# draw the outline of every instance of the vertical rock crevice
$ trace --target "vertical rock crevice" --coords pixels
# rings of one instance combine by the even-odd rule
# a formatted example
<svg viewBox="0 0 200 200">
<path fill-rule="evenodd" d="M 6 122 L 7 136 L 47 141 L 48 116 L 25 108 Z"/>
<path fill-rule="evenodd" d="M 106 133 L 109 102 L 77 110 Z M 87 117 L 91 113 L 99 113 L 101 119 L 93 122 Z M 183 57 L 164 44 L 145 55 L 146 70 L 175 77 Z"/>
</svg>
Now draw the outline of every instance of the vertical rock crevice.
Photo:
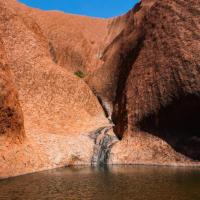
<svg viewBox="0 0 200 200">
<path fill-rule="evenodd" d="M 130 71 L 132 70 L 133 64 L 137 58 L 141 49 L 142 48 L 145 35 L 141 34 L 142 35 L 131 43 L 133 43 L 132 48 L 130 51 L 124 53 L 122 60 L 123 60 L 122 65 L 120 68 L 121 70 L 119 74 L 119 77 L 117 85 L 116 95 L 113 108 L 112 119 L 115 125 L 113 129 L 116 135 L 121 139 L 127 128 L 128 120 L 127 109 L 126 107 L 127 103 L 126 90 L 126 86 Z"/>
</svg>

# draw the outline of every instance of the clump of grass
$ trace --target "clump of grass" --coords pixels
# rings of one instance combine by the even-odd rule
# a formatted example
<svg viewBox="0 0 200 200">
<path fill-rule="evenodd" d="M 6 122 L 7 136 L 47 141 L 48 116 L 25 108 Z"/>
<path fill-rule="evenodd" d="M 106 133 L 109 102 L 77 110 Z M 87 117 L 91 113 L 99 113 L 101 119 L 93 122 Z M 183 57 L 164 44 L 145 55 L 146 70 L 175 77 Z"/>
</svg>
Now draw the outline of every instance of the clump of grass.
<svg viewBox="0 0 200 200">
<path fill-rule="evenodd" d="M 85 75 L 82 71 L 78 70 L 79 71 L 74 72 L 74 76 L 75 75 L 80 78 L 84 78 L 85 76 Z"/>
</svg>

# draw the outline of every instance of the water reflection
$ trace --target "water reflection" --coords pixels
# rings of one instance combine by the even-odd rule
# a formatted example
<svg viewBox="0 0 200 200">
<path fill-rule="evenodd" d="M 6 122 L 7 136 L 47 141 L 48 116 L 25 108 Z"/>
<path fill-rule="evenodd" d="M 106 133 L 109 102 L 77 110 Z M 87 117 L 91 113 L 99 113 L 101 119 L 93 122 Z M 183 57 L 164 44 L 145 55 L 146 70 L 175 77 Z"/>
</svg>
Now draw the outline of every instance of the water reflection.
<svg viewBox="0 0 200 200">
<path fill-rule="evenodd" d="M 83 167 L 60 169 L 37 173 L 8 179 L 0 181 L 0 200 L 40 200 L 44 199 L 67 200 L 112 200 L 127 200 L 131 199 L 136 200 L 200 200 L 200 169 L 177 168 L 163 167 L 137 166 L 113 166 L 108 168 L 95 168 Z"/>
</svg>

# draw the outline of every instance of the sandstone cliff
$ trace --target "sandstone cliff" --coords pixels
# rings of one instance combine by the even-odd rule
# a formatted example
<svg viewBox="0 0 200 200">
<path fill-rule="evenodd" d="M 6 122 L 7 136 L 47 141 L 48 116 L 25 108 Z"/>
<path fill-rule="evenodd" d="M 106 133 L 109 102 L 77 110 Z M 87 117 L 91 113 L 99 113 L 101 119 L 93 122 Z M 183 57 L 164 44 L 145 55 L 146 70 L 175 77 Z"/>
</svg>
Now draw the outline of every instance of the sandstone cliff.
<svg viewBox="0 0 200 200">
<path fill-rule="evenodd" d="M 0 172 L 0 176 L 7 176 L 36 171 L 49 168 L 63 166 L 71 164 L 90 164 L 93 152 L 94 140 L 89 137 L 91 133 L 102 127 L 110 126 L 97 99 L 85 82 L 66 69 L 56 64 L 53 60 L 49 46 L 48 40 L 40 27 L 35 21 L 29 8 L 22 6 L 18 3 L 13 1 L 0 1 L 0 28 L 1 36 L 5 49 L 5 54 L 8 58 L 10 67 L 13 74 L 13 79 L 19 95 L 19 101 L 23 111 L 24 119 L 24 127 L 26 136 L 26 140 L 11 150 L 4 151 L 0 152 L 2 158 L 6 158 L 1 162 Z"/>
<path fill-rule="evenodd" d="M 0 177 L 12 176 L 57 167 L 80 164 L 103 164 L 107 162 L 111 164 L 156 164 L 179 165 L 199 165 L 200 158 L 199 125 L 200 100 L 199 96 L 200 88 L 199 72 L 200 60 L 198 55 L 200 50 L 200 2 L 193 0 L 144 0 L 138 4 L 126 14 L 112 19 L 95 19 L 56 12 L 48 12 L 29 8 L 13 0 L 0 0 L 0 82 L 1 89 L 0 94 Z M 76 72 L 83 72 L 84 78 L 77 77 Z M 118 142 L 116 136 L 121 140 Z"/>
<path fill-rule="evenodd" d="M 116 153 L 122 160 L 118 162 L 137 163 L 155 163 L 159 164 L 186 163 L 193 159 L 198 161 L 200 157 L 199 140 L 199 126 L 198 115 L 200 107 L 199 90 L 200 92 L 199 67 L 199 58 L 198 54 L 200 46 L 199 34 L 200 22 L 199 10 L 200 6 L 199 2 L 195 1 L 175 1 L 145 1 L 137 6 L 131 13 L 126 14 L 130 16 L 133 15 L 132 20 L 135 25 L 135 29 L 130 30 L 130 25 L 125 27 L 122 42 L 113 55 L 120 57 L 121 63 L 117 62 L 116 68 L 119 72 L 117 84 L 114 102 L 113 120 L 116 126 L 114 128 L 115 132 L 118 136 L 123 138 L 126 148 L 122 146 L 122 153 Z M 146 9 L 144 17 L 140 18 L 144 9 Z M 123 143 L 117 145 L 114 149 L 119 148 Z"/>
</svg>

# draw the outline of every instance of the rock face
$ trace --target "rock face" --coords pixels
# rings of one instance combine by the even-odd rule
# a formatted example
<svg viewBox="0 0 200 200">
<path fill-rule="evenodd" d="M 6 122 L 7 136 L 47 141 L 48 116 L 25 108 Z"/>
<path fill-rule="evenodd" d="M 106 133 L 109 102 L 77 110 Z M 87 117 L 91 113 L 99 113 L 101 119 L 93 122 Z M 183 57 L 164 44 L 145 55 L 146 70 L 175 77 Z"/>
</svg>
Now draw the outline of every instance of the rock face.
<svg viewBox="0 0 200 200">
<path fill-rule="evenodd" d="M 156 164 L 179 165 L 200 165 L 200 155 L 200 130 L 198 113 L 200 112 L 200 100 L 199 96 L 200 88 L 200 60 L 198 55 L 200 50 L 200 2 L 193 0 L 143 0 L 125 15 L 111 19 L 95 19 L 56 12 L 47 12 L 29 8 L 13 0 L 0 0 L 0 88 L 0 177 L 7 177 L 41 170 L 70 165 L 84 164 L 84 165 L 109 163 L 110 164 Z M 76 77 L 77 72 L 82 73 L 85 78 Z M 115 135 L 122 140 L 117 142 Z"/>
<path fill-rule="evenodd" d="M 74 164 L 90 164 L 93 151 L 94 142 L 90 137 L 90 132 L 102 127 L 110 126 L 108 121 L 105 116 L 103 110 L 96 97 L 84 81 L 77 77 L 68 70 L 56 64 L 53 59 L 51 53 L 48 40 L 39 25 L 34 21 L 34 15 L 29 8 L 25 7 L 14 1 L 0 1 L 0 33 L 5 49 L 4 55 L 8 58 L 10 67 L 13 74 L 13 79 L 19 95 L 19 101 L 22 108 L 24 119 L 24 127 L 26 136 L 26 140 L 11 149 L 0 151 L 0 157 L 5 158 L 1 163 L 0 172 L 0 176 L 4 177 L 56 167 Z M 11 103 L 16 104 L 13 97 Z M 10 130 L 5 130 L 7 135 Z M 14 126 L 14 120 L 10 124 Z M 0 145 L 4 146 L 4 142 Z"/>
<path fill-rule="evenodd" d="M 95 70 L 99 66 L 101 61 L 98 57 L 100 52 L 101 47 L 103 44 L 103 40 L 107 33 L 107 20 L 101 19 L 95 19 L 82 16 L 71 15 L 67 15 L 63 13 L 59 12 L 46 12 L 38 10 L 31 10 L 31 15 L 39 26 L 42 32 L 46 38 L 49 46 L 49 50 L 51 54 L 52 60 L 57 64 L 67 69 L 68 71 L 73 72 L 80 70 L 85 73 L 85 75 Z"/>
<path fill-rule="evenodd" d="M 129 148 L 125 148 L 127 152 L 117 153 L 119 159 L 123 164 L 124 160 L 130 163 L 155 163 L 160 164 L 185 163 L 189 163 L 190 159 L 199 161 L 200 157 L 199 138 L 199 125 L 198 114 L 200 110 L 200 101 L 199 94 L 200 90 L 199 67 L 200 60 L 198 54 L 200 47 L 200 35 L 199 31 L 200 25 L 200 3 L 196 1 L 154 1 L 149 8 L 139 26 L 136 32 L 139 33 L 136 40 L 134 30 L 129 32 L 129 38 L 125 34 L 124 44 L 127 48 L 123 53 L 122 65 L 117 67 L 121 70 L 123 66 L 128 71 L 127 76 L 120 77 L 123 73 L 120 72 L 118 84 L 120 84 L 116 91 L 114 106 L 113 118 L 115 125 L 115 133 L 124 139 L 127 137 Z M 142 3 L 137 8 L 139 11 L 144 8 Z M 132 18 L 137 22 L 137 15 Z M 131 48 L 127 47 L 132 43 Z M 128 42 L 126 38 L 131 39 Z M 127 63 L 129 57 L 131 60 Z M 116 50 L 116 54 L 120 53 Z M 122 143 L 117 146 L 123 145 Z"/>
<path fill-rule="evenodd" d="M 18 95 L 16 89 L 12 80 L 12 75 L 10 71 L 8 63 L 5 57 L 5 52 L 3 48 L 3 43 L 0 39 L 0 93 L 0 134 L 3 140 L 9 138 L 14 141 L 18 140 L 21 141 L 24 139 L 24 129 L 23 116 L 19 102 L 18 97 Z"/>
<path fill-rule="evenodd" d="M 144 0 L 136 5 L 134 8 L 125 15 L 115 19 L 111 22 L 109 33 L 107 37 L 111 42 L 107 43 L 102 55 L 103 65 L 90 75 L 87 81 L 96 94 L 110 103 L 113 108 L 112 119 L 115 125 L 114 133 L 123 140 L 113 147 L 110 163 L 115 164 L 176 164 L 185 165 L 191 163 L 193 159 L 198 163 L 200 157 L 199 138 L 199 123 L 198 116 L 200 105 L 199 93 L 200 89 L 199 70 L 199 64 L 200 62 L 198 54 L 200 46 L 200 36 L 199 32 L 200 24 L 200 3 L 197 1 L 173 1 L 167 0 L 161 1 L 152 0 L 146 1 Z"/>
</svg>

